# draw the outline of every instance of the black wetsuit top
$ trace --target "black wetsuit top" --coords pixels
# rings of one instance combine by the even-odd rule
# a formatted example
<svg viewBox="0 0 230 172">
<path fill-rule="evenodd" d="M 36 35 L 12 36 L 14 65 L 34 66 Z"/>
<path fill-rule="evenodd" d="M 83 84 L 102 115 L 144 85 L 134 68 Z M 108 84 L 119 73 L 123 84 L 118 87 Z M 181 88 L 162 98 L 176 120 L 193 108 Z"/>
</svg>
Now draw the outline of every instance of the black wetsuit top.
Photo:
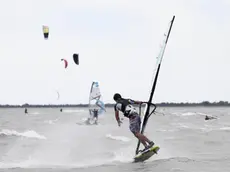
<svg viewBox="0 0 230 172">
<path fill-rule="evenodd" d="M 131 105 L 135 103 L 136 102 L 130 99 L 124 99 L 122 98 L 118 100 L 114 107 L 115 112 L 117 110 L 123 112 L 124 116 L 128 118 L 132 115 L 137 114 L 136 109 Z"/>
<path fill-rule="evenodd" d="M 94 117 L 96 117 L 97 119 L 98 115 L 98 111 L 96 110 L 93 111 Z"/>
</svg>

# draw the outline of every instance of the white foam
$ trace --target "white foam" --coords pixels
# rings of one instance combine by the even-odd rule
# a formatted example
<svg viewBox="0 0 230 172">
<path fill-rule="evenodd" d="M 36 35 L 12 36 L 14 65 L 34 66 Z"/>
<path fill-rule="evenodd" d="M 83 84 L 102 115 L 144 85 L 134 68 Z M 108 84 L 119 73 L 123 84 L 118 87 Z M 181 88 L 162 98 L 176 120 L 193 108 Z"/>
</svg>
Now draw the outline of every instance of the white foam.
<svg viewBox="0 0 230 172">
<path fill-rule="evenodd" d="M 25 115 L 30 116 L 35 116 L 41 114 L 38 112 L 29 112 Z"/>
<path fill-rule="evenodd" d="M 29 138 L 45 139 L 46 139 L 46 137 L 37 133 L 36 131 L 30 130 L 23 132 L 18 132 L 14 130 L 13 130 L 4 129 L 0 131 L 0 135 L 11 136 L 21 136 Z"/>
<path fill-rule="evenodd" d="M 221 127 L 220 130 L 230 130 L 230 127 Z"/>
<path fill-rule="evenodd" d="M 57 121 L 59 120 L 57 119 L 53 120 L 45 120 L 44 123 L 53 124 Z"/>
<path fill-rule="evenodd" d="M 81 112 L 85 112 L 85 110 L 81 109 L 65 109 L 61 112 L 70 113 L 76 113 L 77 111 L 77 113 Z"/>
<path fill-rule="evenodd" d="M 183 116 L 191 116 L 198 115 L 196 113 L 192 112 L 187 112 L 180 115 Z"/>
<path fill-rule="evenodd" d="M 114 136 L 110 134 L 107 134 L 106 137 L 110 139 L 115 140 L 126 142 L 129 142 L 130 140 L 130 139 L 124 136 Z"/>
<path fill-rule="evenodd" d="M 113 162 L 121 162 L 123 163 L 132 162 L 134 157 L 133 146 L 132 147 L 126 148 L 122 148 L 118 150 L 114 151 L 114 155 Z"/>
</svg>

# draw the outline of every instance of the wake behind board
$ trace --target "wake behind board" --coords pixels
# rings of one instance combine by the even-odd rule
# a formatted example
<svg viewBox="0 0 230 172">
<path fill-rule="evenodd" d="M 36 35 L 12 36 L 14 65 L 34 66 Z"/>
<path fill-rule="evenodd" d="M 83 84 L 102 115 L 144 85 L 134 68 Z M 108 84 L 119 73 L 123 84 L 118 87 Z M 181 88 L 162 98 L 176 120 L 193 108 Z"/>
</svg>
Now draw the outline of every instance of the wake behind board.
<svg viewBox="0 0 230 172">
<path fill-rule="evenodd" d="M 78 125 L 98 125 L 99 123 L 97 121 L 91 120 L 89 117 L 88 119 L 81 121 L 75 123 Z"/>
<path fill-rule="evenodd" d="M 155 154 L 157 154 L 158 150 L 159 152 L 160 147 L 158 146 L 154 146 L 149 149 L 143 152 L 141 152 L 134 157 L 134 162 L 142 162 L 148 159 Z"/>
</svg>

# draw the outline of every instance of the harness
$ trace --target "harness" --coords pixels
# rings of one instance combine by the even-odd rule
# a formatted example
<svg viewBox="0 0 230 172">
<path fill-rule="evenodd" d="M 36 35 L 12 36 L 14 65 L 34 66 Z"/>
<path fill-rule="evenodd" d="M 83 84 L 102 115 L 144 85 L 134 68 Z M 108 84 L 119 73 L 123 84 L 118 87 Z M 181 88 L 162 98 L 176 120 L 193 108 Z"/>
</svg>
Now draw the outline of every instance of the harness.
<svg viewBox="0 0 230 172">
<path fill-rule="evenodd" d="M 121 108 L 119 109 L 122 113 L 123 111 L 124 116 L 128 118 L 132 117 L 133 115 L 134 117 L 135 109 L 131 104 L 133 103 L 133 101 L 129 99 L 124 99 L 122 98 L 118 100 L 115 106 L 115 110 L 116 110 L 116 106 L 119 104 L 121 104 Z"/>
</svg>

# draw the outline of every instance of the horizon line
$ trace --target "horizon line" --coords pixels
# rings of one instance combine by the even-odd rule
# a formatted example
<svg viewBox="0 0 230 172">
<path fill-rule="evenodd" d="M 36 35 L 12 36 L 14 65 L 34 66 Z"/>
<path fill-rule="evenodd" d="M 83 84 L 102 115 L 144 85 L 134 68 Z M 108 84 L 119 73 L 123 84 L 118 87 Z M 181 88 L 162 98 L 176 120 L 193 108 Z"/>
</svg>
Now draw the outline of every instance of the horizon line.
<svg viewBox="0 0 230 172">
<path fill-rule="evenodd" d="M 163 105 L 161 106 L 168 105 L 230 105 L 230 102 L 226 101 L 217 101 L 211 102 L 207 101 L 204 101 L 200 102 L 168 102 L 154 103 L 159 106 Z M 68 103 L 64 104 L 33 104 L 26 103 L 22 104 L 0 104 L 0 107 L 10 107 L 8 106 L 16 107 L 14 106 L 21 107 L 38 106 L 88 106 L 88 103 L 71 104 L 66 104 Z M 105 103 L 105 106 L 111 106 L 115 105 L 115 103 Z"/>
</svg>

